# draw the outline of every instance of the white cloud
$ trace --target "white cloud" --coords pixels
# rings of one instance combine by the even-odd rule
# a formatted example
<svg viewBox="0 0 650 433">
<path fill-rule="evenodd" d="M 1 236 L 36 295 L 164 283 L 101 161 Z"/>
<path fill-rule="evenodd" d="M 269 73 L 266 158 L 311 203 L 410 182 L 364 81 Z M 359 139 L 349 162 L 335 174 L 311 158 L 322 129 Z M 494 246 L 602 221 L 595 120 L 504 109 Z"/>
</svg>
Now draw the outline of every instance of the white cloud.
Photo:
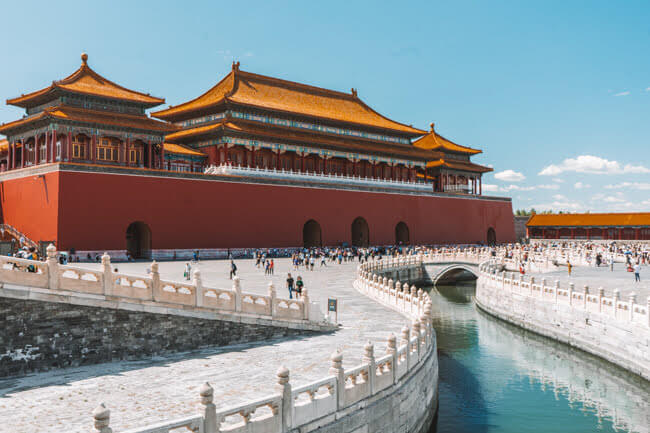
<svg viewBox="0 0 650 433">
<path fill-rule="evenodd" d="M 555 184 L 542 184 L 537 186 L 537 188 L 541 189 L 552 190 L 557 190 L 561 187 L 559 185 Z"/>
<path fill-rule="evenodd" d="M 564 201 L 568 200 L 565 196 L 560 194 L 555 194 L 557 195 L 553 195 L 552 198 L 557 201 Z"/>
<path fill-rule="evenodd" d="M 552 181 L 558 183 L 564 183 L 564 180 L 560 178 L 553 178 Z"/>
<path fill-rule="evenodd" d="M 494 177 L 499 180 L 510 182 L 519 182 L 525 180 L 526 177 L 521 173 L 511 170 L 505 170 L 494 174 Z"/>
<path fill-rule="evenodd" d="M 621 92 L 614 94 L 615 97 L 626 96 L 630 94 L 630 92 L 628 91 L 625 91 Z"/>
<path fill-rule="evenodd" d="M 539 174 L 543 176 L 556 176 L 564 172 L 573 172 L 599 174 L 620 174 L 643 173 L 650 173 L 650 169 L 640 165 L 627 164 L 623 166 L 617 161 L 612 161 L 592 155 L 581 155 L 575 158 L 570 158 L 566 159 L 559 164 L 552 164 L 544 168 Z"/>
<path fill-rule="evenodd" d="M 644 90 L 649 91 L 650 91 L 650 87 L 648 87 Z"/>
<path fill-rule="evenodd" d="M 608 189 L 624 189 L 645 190 L 650 190 L 650 183 L 638 182 L 622 182 L 622 183 L 606 185 L 605 188 Z"/>
<path fill-rule="evenodd" d="M 624 203 L 625 201 L 624 199 L 617 197 L 610 196 L 603 198 L 602 201 L 608 203 Z"/>
<path fill-rule="evenodd" d="M 486 192 L 497 192 L 499 191 L 499 187 L 498 185 L 490 184 L 483 184 L 482 186 L 482 190 Z"/>
<path fill-rule="evenodd" d="M 585 207 L 580 203 L 575 201 L 561 200 L 556 200 L 549 203 L 545 203 L 535 204 L 531 206 L 539 211 L 551 211 L 555 212 L 562 211 L 584 211 Z"/>
<path fill-rule="evenodd" d="M 584 189 L 589 188 L 592 186 L 579 181 L 574 184 L 574 188 L 577 189 Z"/>
</svg>

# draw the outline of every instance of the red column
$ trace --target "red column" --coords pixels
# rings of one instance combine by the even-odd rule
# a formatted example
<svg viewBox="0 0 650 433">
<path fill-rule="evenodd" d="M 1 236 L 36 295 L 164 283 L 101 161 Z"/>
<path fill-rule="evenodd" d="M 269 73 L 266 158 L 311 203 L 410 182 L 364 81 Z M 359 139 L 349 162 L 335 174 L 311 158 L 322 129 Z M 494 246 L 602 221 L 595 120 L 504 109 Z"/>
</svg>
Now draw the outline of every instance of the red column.
<svg viewBox="0 0 650 433">
<path fill-rule="evenodd" d="M 49 163 L 50 153 L 51 135 L 48 130 L 45 133 L 45 139 L 44 143 L 45 151 L 45 163 Z M 40 164 L 40 155 L 39 153 L 38 160 Z"/>
<path fill-rule="evenodd" d="M 152 157 L 152 144 L 150 140 L 148 143 L 148 168 L 153 168 Z"/>
<path fill-rule="evenodd" d="M 65 158 L 66 161 L 71 161 L 72 159 L 72 133 L 68 131 L 66 147 L 67 148 Z"/>
<path fill-rule="evenodd" d="M 305 154 L 303 153 L 301 156 L 301 172 L 303 172 L 303 174 L 306 170 L 305 158 Z"/>
<path fill-rule="evenodd" d="M 591 230 L 590 228 L 587 228 L 585 229 L 587 241 L 588 240 L 590 239 Z"/>
<path fill-rule="evenodd" d="M 277 152 L 276 163 L 276 169 L 279 170 L 281 169 L 281 163 L 280 152 L 279 148 Z"/>
<path fill-rule="evenodd" d="M 545 239 L 546 237 L 546 230 L 544 227 L 542 230 L 542 238 Z"/>
<path fill-rule="evenodd" d="M 53 155 L 52 160 L 53 162 L 56 161 L 57 151 L 57 143 L 58 139 L 57 136 L 57 132 L 55 129 L 53 132 Z M 61 161 L 62 159 L 63 154 L 63 150 L 61 146 L 61 151 L 59 160 Z"/>
<path fill-rule="evenodd" d="M 164 142 L 161 142 L 160 159 L 160 169 L 165 169 L 165 155 Z"/>
<path fill-rule="evenodd" d="M 128 168 L 130 165 L 130 139 L 127 137 L 124 142 L 125 150 L 125 163 Z"/>
<path fill-rule="evenodd" d="M 21 142 L 21 168 L 24 168 L 25 164 L 26 145 L 24 139 L 22 139 Z"/>
<path fill-rule="evenodd" d="M 639 228 L 635 228 L 635 240 L 639 240 Z"/>
<path fill-rule="evenodd" d="M 482 195 L 482 178 L 479 178 L 479 195 Z"/>
<path fill-rule="evenodd" d="M 571 227 L 570 232 L 571 239 L 574 239 L 574 228 L 572 228 Z"/>
<path fill-rule="evenodd" d="M 10 144 L 9 142 L 8 153 L 7 166 L 7 170 L 13 169 L 13 161 L 15 148 L 14 147 L 14 143 L 16 142 L 11 142 Z"/>
<path fill-rule="evenodd" d="M 95 162 L 96 154 L 96 135 L 94 134 L 92 134 L 90 145 L 90 161 L 94 163 Z"/>
<path fill-rule="evenodd" d="M 33 161 L 35 166 L 36 165 L 38 164 L 39 151 L 38 140 L 39 142 L 38 137 L 35 137 L 34 148 L 34 156 Z"/>
<path fill-rule="evenodd" d="M 622 233 L 623 230 L 620 228 L 618 228 L 617 231 L 617 239 L 621 240 L 623 238 Z"/>
<path fill-rule="evenodd" d="M 255 146 L 252 146 L 251 155 L 251 166 L 252 168 L 256 168 L 257 167 L 256 162 L 256 150 Z"/>
</svg>

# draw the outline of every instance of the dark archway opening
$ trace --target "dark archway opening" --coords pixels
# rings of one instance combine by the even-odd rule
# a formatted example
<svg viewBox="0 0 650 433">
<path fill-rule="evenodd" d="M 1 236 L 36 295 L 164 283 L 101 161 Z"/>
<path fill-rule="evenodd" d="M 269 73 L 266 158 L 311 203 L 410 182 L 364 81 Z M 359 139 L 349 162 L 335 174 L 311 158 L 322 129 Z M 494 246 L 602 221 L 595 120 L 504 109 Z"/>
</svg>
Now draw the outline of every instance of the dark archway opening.
<svg viewBox="0 0 650 433">
<path fill-rule="evenodd" d="M 403 222 L 399 222 L 395 228 L 395 241 L 396 245 L 404 245 L 409 244 L 410 239 L 409 230 L 407 224 Z"/>
<path fill-rule="evenodd" d="M 135 259 L 143 258 L 144 259 L 151 259 L 151 231 L 148 225 L 143 222 L 138 221 L 130 224 L 127 229 L 126 234 L 127 250 L 131 257 Z"/>
<path fill-rule="evenodd" d="M 496 243 L 496 233 L 494 229 L 490 227 L 487 232 L 487 244 L 490 245 L 495 245 Z"/>
<path fill-rule="evenodd" d="M 320 247 L 322 246 L 322 235 L 321 228 L 320 224 L 316 221 L 312 219 L 308 221 L 304 224 L 303 231 L 303 244 L 305 248 Z"/>
<path fill-rule="evenodd" d="M 365 247 L 369 246 L 369 228 L 366 220 L 361 217 L 357 217 L 353 222 L 351 228 L 352 235 L 351 237 L 352 245 L 359 247 Z"/>
</svg>

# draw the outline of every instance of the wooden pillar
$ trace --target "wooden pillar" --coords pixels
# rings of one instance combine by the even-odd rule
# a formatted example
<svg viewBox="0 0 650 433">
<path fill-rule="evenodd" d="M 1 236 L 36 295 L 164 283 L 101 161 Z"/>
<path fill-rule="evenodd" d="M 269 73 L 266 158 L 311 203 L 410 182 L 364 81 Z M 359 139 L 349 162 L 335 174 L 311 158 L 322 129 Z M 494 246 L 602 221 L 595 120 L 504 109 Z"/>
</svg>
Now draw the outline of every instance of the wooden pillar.
<svg viewBox="0 0 650 433">
<path fill-rule="evenodd" d="M 148 149 L 148 159 L 147 164 L 148 162 L 148 168 L 153 168 L 152 156 L 153 156 L 152 148 L 152 144 L 151 141 L 148 141 L 147 145 Z"/>
<path fill-rule="evenodd" d="M 25 139 L 21 139 L 21 168 L 24 168 L 25 166 L 25 162 L 26 148 Z"/>
<path fill-rule="evenodd" d="M 127 167 L 130 167 L 130 139 L 131 138 L 127 137 L 124 142 L 125 152 L 125 163 Z"/>
<path fill-rule="evenodd" d="M 575 239 L 574 236 L 575 230 L 576 229 L 572 228 L 571 227 L 570 232 L 571 239 Z"/>
<path fill-rule="evenodd" d="M 301 172 L 303 172 L 303 174 L 306 170 L 305 156 L 304 151 L 301 155 Z"/>
<path fill-rule="evenodd" d="M 52 162 L 56 162 L 57 153 L 58 145 L 57 147 L 58 141 L 57 132 L 55 129 L 53 132 L 53 151 Z M 59 161 L 63 160 L 62 159 L 63 148 L 61 147 L 59 157 Z"/>
<path fill-rule="evenodd" d="M 72 160 L 72 135 L 71 131 L 69 131 L 67 137 L 67 141 L 66 145 L 67 149 L 66 151 L 65 160 L 68 161 Z"/>
<path fill-rule="evenodd" d="M 34 165 L 37 165 L 39 156 L 38 136 L 35 136 L 34 145 L 34 154 L 33 161 Z"/>
<path fill-rule="evenodd" d="M 617 239 L 621 240 L 623 238 L 622 233 L 623 229 L 619 228 L 617 230 Z"/>
<path fill-rule="evenodd" d="M 587 241 L 588 239 L 589 241 L 591 233 L 591 229 L 589 228 L 587 228 L 585 229 Z"/>
<path fill-rule="evenodd" d="M 482 195 L 482 178 L 479 178 L 479 195 Z"/>
<path fill-rule="evenodd" d="M 254 146 L 252 146 L 251 155 L 251 167 L 253 168 L 257 168 L 256 159 L 256 147 Z"/>
<path fill-rule="evenodd" d="M 90 161 L 94 163 L 96 159 L 96 134 L 92 134 L 91 138 L 90 147 Z"/>
<path fill-rule="evenodd" d="M 633 229 L 635 230 L 635 240 L 639 240 L 639 231 L 640 229 L 638 228 Z"/>
<path fill-rule="evenodd" d="M 165 169 L 165 153 L 164 146 L 164 142 L 165 141 L 161 142 L 160 161 L 160 169 Z"/>
<path fill-rule="evenodd" d="M 281 157 L 280 150 L 280 149 L 277 150 L 276 165 L 276 170 L 280 170 L 281 168 L 281 160 L 280 155 Z"/>
<path fill-rule="evenodd" d="M 13 163 L 14 145 L 14 141 L 10 142 L 8 146 L 7 165 L 7 170 L 9 170 L 13 168 Z"/>
</svg>

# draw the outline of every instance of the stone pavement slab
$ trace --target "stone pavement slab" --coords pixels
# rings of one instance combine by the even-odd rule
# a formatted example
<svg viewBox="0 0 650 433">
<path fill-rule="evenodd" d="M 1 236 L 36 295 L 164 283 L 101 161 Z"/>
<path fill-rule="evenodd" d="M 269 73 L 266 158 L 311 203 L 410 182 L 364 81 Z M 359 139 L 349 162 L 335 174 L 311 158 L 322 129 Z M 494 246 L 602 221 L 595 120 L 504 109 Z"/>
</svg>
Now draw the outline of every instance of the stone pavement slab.
<svg viewBox="0 0 650 433">
<path fill-rule="evenodd" d="M 91 432 L 92 419 L 91 412 L 100 402 L 105 402 L 111 411 L 111 425 L 116 433 L 127 429 L 194 414 L 199 406 L 198 389 L 203 382 L 209 381 L 214 386 L 216 407 L 228 406 L 274 393 L 275 373 L 282 364 L 290 369 L 292 385 L 297 386 L 328 376 L 329 356 L 337 347 L 343 350 L 345 368 L 361 364 L 364 344 L 369 340 L 375 343 L 377 356 L 384 354 L 387 335 L 391 332 L 398 333 L 408 319 L 358 293 L 352 286 L 357 262 L 340 265 L 333 264 L 321 269 L 317 264 L 315 272 L 300 270 L 312 300 L 317 300 L 324 307 L 328 295 L 339 299 L 341 329 L 335 333 L 260 343 L 223 347 L 137 361 L 127 361 L 66 369 L 0 381 L 0 433 L 31 432 Z M 291 266 L 288 259 L 277 259 L 275 276 L 265 278 L 263 270 L 255 268 L 253 260 L 237 260 L 243 291 L 266 293 L 268 281 L 274 281 L 280 296 L 286 296 L 284 281 Z M 199 263 L 204 284 L 208 286 L 229 287 L 228 271 L 229 261 L 210 261 Z M 185 262 L 161 262 L 160 267 L 162 278 L 181 280 Z M 143 274 L 149 264 L 139 262 L 115 264 L 121 272 Z"/>
</svg>

